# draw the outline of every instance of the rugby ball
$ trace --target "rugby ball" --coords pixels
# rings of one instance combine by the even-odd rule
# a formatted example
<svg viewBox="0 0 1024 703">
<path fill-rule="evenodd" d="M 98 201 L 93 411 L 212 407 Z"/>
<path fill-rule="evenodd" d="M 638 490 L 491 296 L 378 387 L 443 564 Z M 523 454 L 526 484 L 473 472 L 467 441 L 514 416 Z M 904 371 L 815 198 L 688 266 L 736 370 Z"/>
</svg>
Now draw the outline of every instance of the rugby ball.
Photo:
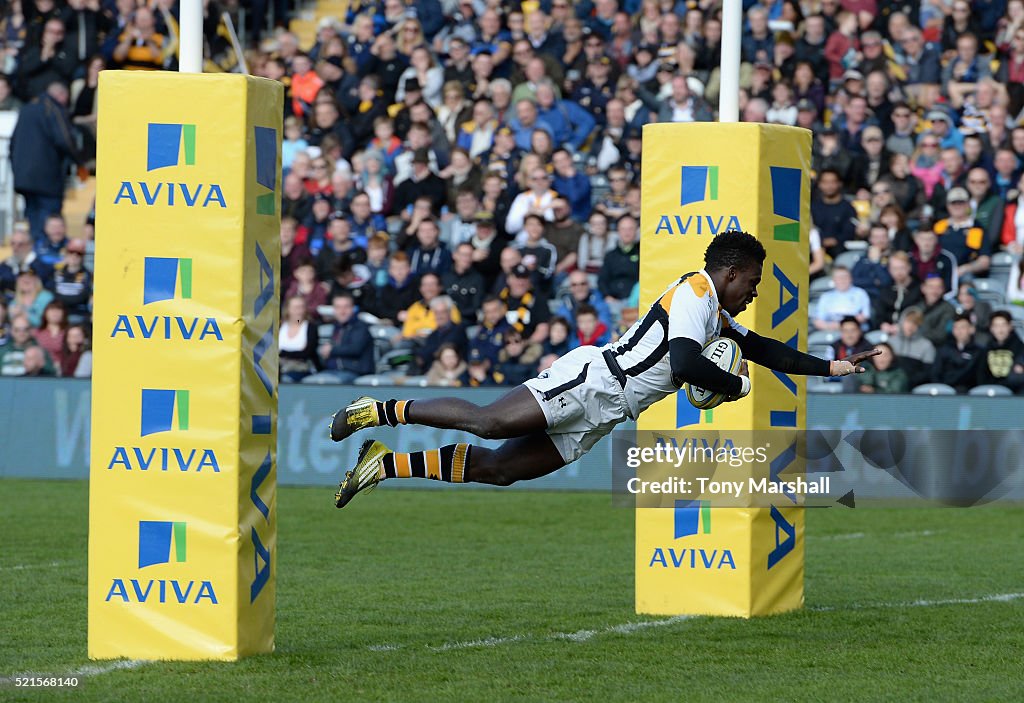
<svg viewBox="0 0 1024 703">
<path fill-rule="evenodd" d="M 724 336 L 710 341 L 702 348 L 702 355 L 714 363 L 723 370 L 737 375 L 743 360 L 741 351 L 735 341 Z M 717 393 L 686 383 L 684 387 L 688 401 L 696 408 L 704 410 L 714 408 L 726 400 L 726 394 Z"/>
</svg>

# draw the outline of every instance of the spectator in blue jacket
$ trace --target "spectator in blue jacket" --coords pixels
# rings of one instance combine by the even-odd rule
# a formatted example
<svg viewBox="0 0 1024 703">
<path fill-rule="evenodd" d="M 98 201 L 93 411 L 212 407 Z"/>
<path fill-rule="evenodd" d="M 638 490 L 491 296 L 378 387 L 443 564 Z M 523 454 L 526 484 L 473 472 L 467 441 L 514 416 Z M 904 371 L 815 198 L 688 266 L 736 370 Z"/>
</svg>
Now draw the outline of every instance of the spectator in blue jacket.
<svg viewBox="0 0 1024 703">
<path fill-rule="evenodd" d="M 557 149 L 552 155 L 553 173 L 552 188 L 570 204 L 572 217 L 579 222 L 584 222 L 589 218 L 591 211 L 591 186 L 589 178 L 584 174 L 578 171 L 569 152 L 565 149 Z"/>
<path fill-rule="evenodd" d="M 89 320 L 90 313 L 89 307 L 93 289 L 93 278 L 91 272 L 84 268 L 83 261 L 87 249 L 84 239 L 69 239 L 62 260 L 56 264 L 53 279 L 54 298 L 64 304 L 71 324 L 80 324 Z"/>
<path fill-rule="evenodd" d="M 53 269 L 41 260 L 33 247 L 27 224 L 23 222 L 16 222 L 10 239 L 11 255 L 7 259 L 0 261 L 0 299 L 10 296 L 14 292 L 17 276 L 24 272 L 32 270 L 48 287 L 51 283 Z"/>
<path fill-rule="evenodd" d="M 550 125 L 539 117 L 536 104 L 530 99 L 522 99 L 515 104 L 516 117 L 509 121 L 509 126 L 514 132 L 516 147 L 525 152 L 531 152 L 531 141 L 534 130 L 539 129 L 546 131 L 554 140 L 554 132 Z"/>
<path fill-rule="evenodd" d="M 321 344 L 318 350 L 319 355 L 323 362 L 324 371 L 304 378 L 302 383 L 333 383 L 350 384 L 359 376 L 372 374 L 374 370 L 374 343 L 368 326 L 357 317 L 354 299 L 350 292 L 345 291 L 335 295 L 332 301 L 334 320 L 329 340 Z"/>
<path fill-rule="evenodd" d="M 906 72 L 906 84 L 909 94 L 920 103 L 929 104 L 937 98 L 940 86 L 942 66 L 938 49 L 930 43 L 925 41 L 922 29 L 912 26 L 903 30 L 902 36 L 893 38 L 899 41 L 901 51 L 898 55 L 898 60 Z M 932 119 L 929 115 L 925 119 Z"/>
<path fill-rule="evenodd" d="M 588 305 L 584 304 L 578 307 L 575 323 L 575 334 L 570 336 L 569 343 L 570 349 L 574 349 L 580 346 L 603 346 L 611 341 L 611 333 L 610 328 L 598 320 L 596 311 Z"/>
<path fill-rule="evenodd" d="M 865 255 L 858 260 L 851 270 L 854 285 L 864 290 L 872 300 L 876 298 L 881 290 L 886 289 L 894 283 L 888 272 L 888 261 L 891 248 L 887 227 L 879 222 L 871 226 L 869 233 L 869 246 Z"/>
<path fill-rule="evenodd" d="M 538 119 L 550 126 L 555 146 L 568 146 L 574 151 L 579 151 L 584 145 L 596 126 L 596 121 L 590 113 L 572 100 L 558 99 L 550 81 L 542 81 L 537 87 L 536 94 Z"/>
<path fill-rule="evenodd" d="M 454 301 L 448 295 L 439 295 L 429 302 L 429 307 L 436 322 L 436 327 L 424 340 L 421 346 L 416 352 L 416 359 L 420 374 L 426 374 L 443 346 L 452 345 L 458 353 L 460 358 L 464 358 L 467 351 L 468 343 L 465 328 L 461 323 L 453 320 L 452 312 L 455 307 Z"/>
<path fill-rule="evenodd" d="M 62 211 L 68 161 L 80 162 L 81 158 L 78 152 L 67 107 L 69 99 L 68 89 L 63 83 L 55 82 L 49 85 L 46 92 L 21 109 L 11 140 L 10 149 L 15 191 L 25 198 L 25 216 L 29 223 L 32 236 L 38 241 L 43 238 L 43 230 L 46 217 Z"/>
<path fill-rule="evenodd" d="M 562 296 L 560 306 L 555 314 L 570 321 L 576 319 L 577 310 L 580 306 L 587 305 L 594 309 L 598 319 L 602 323 L 610 330 L 612 326 L 612 318 L 609 306 L 599 292 L 591 288 L 588 275 L 584 271 L 576 270 L 568 275 L 569 293 Z"/>
<path fill-rule="evenodd" d="M 820 232 L 823 247 L 833 258 L 843 250 L 843 245 L 855 237 L 856 212 L 851 203 L 844 198 L 842 190 L 842 182 L 840 174 L 832 168 L 824 168 L 818 174 L 817 193 L 812 196 L 811 205 L 812 220 Z"/>
<path fill-rule="evenodd" d="M 500 297 L 491 295 L 483 300 L 482 307 L 482 320 L 469 344 L 470 350 L 478 352 L 490 360 L 492 365 L 497 364 L 498 356 L 504 345 L 504 336 L 513 329 L 511 324 L 506 320 L 507 305 Z"/>
<path fill-rule="evenodd" d="M 416 0 L 410 3 L 414 9 L 415 15 L 419 21 L 424 35 L 430 41 L 444 26 L 447 21 L 447 15 L 443 10 L 439 0 Z"/>
<path fill-rule="evenodd" d="M 408 252 L 413 275 L 418 277 L 428 272 L 436 274 L 440 277 L 452 268 L 452 261 L 451 252 L 443 242 L 439 241 L 440 229 L 437 221 L 432 218 L 427 218 L 420 222 L 416 231 L 416 237 Z"/>
<path fill-rule="evenodd" d="M 35 249 L 42 262 L 52 268 L 61 260 L 63 251 L 68 241 L 66 224 L 64 218 L 59 214 L 55 213 L 46 217 L 44 225 L 44 237 L 36 242 Z"/>
</svg>

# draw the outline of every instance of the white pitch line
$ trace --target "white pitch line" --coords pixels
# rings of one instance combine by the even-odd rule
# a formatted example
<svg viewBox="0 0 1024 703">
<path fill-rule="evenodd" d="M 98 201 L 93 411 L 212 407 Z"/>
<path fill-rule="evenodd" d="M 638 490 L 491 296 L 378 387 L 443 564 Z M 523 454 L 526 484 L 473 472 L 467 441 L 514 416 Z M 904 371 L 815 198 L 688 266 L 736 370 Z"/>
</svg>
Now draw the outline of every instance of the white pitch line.
<svg viewBox="0 0 1024 703">
<path fill-rule="evenodd" d="M 10 566 L 0 566 L 0 572 L 7 571 L 16 571 L 34 569 L 56 568 L 73 564 L 73 562 L 61 561 L 54 561 L 54 562 L 34 564 L 22 564 Z"/>
<path fill-rule="evenodd" d="M 152 662 L 145 660 L 120 660 L 106 664 L 94 664 L 86 665 L 77 670 L 73 675 L 88 676 L 96 676 L 105 674 L 120 670 L 128 670 L 138 668 Z"/>
<path fill-rule="evenodd" d="M 862 539 L 869 536 L 863 532 L 853 532 L 828 535 L 819 535 L 813 534 L 807 535 L 808 539 L 814 541 L 833 541 Z M 894 538 L 906 538 L 929 537 L 939 534 L 942 531 L 928 530 L 922 530 L 918 531 L 911 531 L 887 534 L 883 533 L 872 536 L 881 540 L 887 537 Z"/>
<path fill-rule="evenodd" d="M 152 662 L 146 660 L 120 660 L 104 664 L 90 664 L 84 665 L 74 670 L 61 673 L 45 672 L 24 672 L 5 677 L 0 677 L 0 685 L 11 684 L 18 678 L 58 678 L 89 677 L 98 676 L 120 670 L 128 670 L 137 668 Z"/>
<path fill-rule="evenodd" d="M 897 533 L 895 533 L 891 536 L 900 538 L 929 537 L 934 536 L 941 531 L 925 530 L 920 531 L 912 531 Z"/>
<path fill-rule="evenodd" d="M 514 635 L 507 637 L 492 637 L 475 640 L 465 641 L 459 641 L 448 643 L 438 646 L 427 646 L 427 649 L 438 652 L 462 649 L 482 647 L 492 647 L 522 641 L 533 639 L 533 637 L 526 635 Z"/>
<path fill-rule="evenodd" d="M 964 605 L 997 602 L 1009 602 L 1024 599 L 1024 592 L 1016 592 L 990 595 L 971 598 L 957 598 L 930 600 L 920 599 L 913 601 L 853 604 L 841 606 L 820 606 L 807 609 L 818 612 L 851 610 L 890 609 L 928 607 L 933 607 L 949 605 Z"/>
<path fill-rule="evenodd" d="M 650 628 L 670 626 L 686 621 L 707 616 L 680 615 L 660 620 L 636 621 L 610 626 L 597 630 L 581 630 L 574 632 L 563 632 L 540 636 L 523 634 L 503 637 L 491 637 L 473 640 L 449 642 L 438 646 L 427 645 L 426 649 L 437 652 L 471 648 L 494 647 L 517 642 L 566 640 L 576 642 L 586 642 L 596 636 L 611 634 L 628 634 Z M 994 602 L 1009 602 L 1024 599 L 1024 592 L 1016 592 L 975 597 L 934 600 L 921 599 L 907 602 L 888 602 L 860 604 L 854 604 L 838 607 L 828 606 L 810 607 L 806 609 L 815 612 L 826 612 L 850 610 L 912 608 L 951 605 L 964 605 Z M 407 646 L 400 644 L 368 645 L 368 651 L 383 652 L 401 650 Z"/>
<path fill-rule="evenodd" d="M 865 538 L 866 534 L 862 532 L 855 532 L 853 533 L 847 533 L 828 535 L 807 535 L 807 539 L 818 541 L 828 541 L 849 540 Z"/>
<path fill-rule="evenodd" d="M 491 647 L 526 641 L 542 641 L 565 640 L 577 642 L 585 642 L 596 636 L 611 634 L 628 634 L 644 629 L 667 626 L 690 619 L 695 616 L 681 615 L 662 620 L 636 621 L 610 626 L 597 630 L 584 629 L 573 632 L 561 632 L 544 635 L 514 635 L 503 637 L 490 637 L 465 641 L 455 641 L 436 646 L 427 644 L 426 649 L 437 652 L 474 648 Z M 396 644 L 369 645 L 368 650 L 379 652 L 400 650 L 405 645 Z"/>
<path fill-rule="evenodd" d="M 605 628 L 601 630 L 582 630 L 572 633 L 558 633 L 549 636 L 545 639 L 564 639 L 577 642 L 584 642 L 598 635 L 609 634 L 629 634 L 640 630 L 671 625 L 690 619 L 696 616 L 680 615 L 661 620 L 641 621 L 626 623 Z"/>
</svg>

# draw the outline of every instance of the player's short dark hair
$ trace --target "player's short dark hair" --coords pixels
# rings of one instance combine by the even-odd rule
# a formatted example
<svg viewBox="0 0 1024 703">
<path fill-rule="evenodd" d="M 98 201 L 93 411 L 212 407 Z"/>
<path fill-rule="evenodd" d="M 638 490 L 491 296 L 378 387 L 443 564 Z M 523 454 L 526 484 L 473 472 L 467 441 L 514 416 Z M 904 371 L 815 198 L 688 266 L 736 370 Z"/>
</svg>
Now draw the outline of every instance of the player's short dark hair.
<svg viewBox="0 0 1024 703">
<path fill-rule="evenodd" d="M 481 305 L 485 305 L 489 303 L 498 302 L 503 304 L 506 302 L 502 298 L 496 295 L 487 295 L 482 301 Z"/>
<path fill-rule="evenodd" d="M 992 312 L 989 319 L 990 324 L 994 319 L 999 318 L 1003 319 L 1008 324 L 1012 325 L 1013 319 L 1011 313 L 1007 311 L 1003 310 L 997 310 Z"/>
<path fill-rule="evenodd" d="M 577 318 L 582 315 L 591 315 L 597 318 L 597 310 L 593 306 L 584 303 L 579 305 L 576 310 L 576 316 Z"/>
<path fill-rule="evenodd" d="M 766 258 L 766 251 L 763 245 L 752 235 L 743 231 L 732 230 L 716 235 L 705 251 L 705 268 L 710 272 L 731 267 L 739 269 L 744 269 L 754 265 L 761 266 Z"/>
<path fill-rule="evenodd" d="M 970 315 L 966 313 L 961 313 L 954 316 L 953 323 L 964 321 L 973 326 L 974 323 Z"/>
<path fill-rule="evenodd" d="M 851 323 L 855 325 L 860 329 L 860 322 L 853 316 L 847 315 L 842 318 L 840 322 L 840 327 L 848 323 Z"/>
</svg>

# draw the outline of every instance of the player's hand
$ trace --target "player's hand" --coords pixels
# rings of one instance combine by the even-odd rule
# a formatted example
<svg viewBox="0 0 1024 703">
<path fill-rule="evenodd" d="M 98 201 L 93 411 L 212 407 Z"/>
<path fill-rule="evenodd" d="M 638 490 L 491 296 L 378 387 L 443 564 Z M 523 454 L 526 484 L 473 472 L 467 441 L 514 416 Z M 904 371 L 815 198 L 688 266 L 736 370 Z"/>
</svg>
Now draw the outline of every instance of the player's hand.
<svg viewBox="0 0 1024 703">
<path fill-rule="evenodd" d="M 747 393 L 741 393 L 738 395 L 726 397 L 725 402 L 732 402 L 740 399 L 748 394 L 749 394 L 750 383 L 749 378 L 749 372 L 745 358 L 741 363 L 741 365 L 737 373 L 738 376 L 745 378 L 744 385 L 747 389 Z"/>
<path fill-rule="evenodd" d="M 867 351 L 855 354 L 844 360 L 830 362 L 830 376 L 845 376 L 857 373 L 865 373 L 867 369 L 860 363 L 881 353 L 880 349 L 872 349 Z"/>
</svg>

